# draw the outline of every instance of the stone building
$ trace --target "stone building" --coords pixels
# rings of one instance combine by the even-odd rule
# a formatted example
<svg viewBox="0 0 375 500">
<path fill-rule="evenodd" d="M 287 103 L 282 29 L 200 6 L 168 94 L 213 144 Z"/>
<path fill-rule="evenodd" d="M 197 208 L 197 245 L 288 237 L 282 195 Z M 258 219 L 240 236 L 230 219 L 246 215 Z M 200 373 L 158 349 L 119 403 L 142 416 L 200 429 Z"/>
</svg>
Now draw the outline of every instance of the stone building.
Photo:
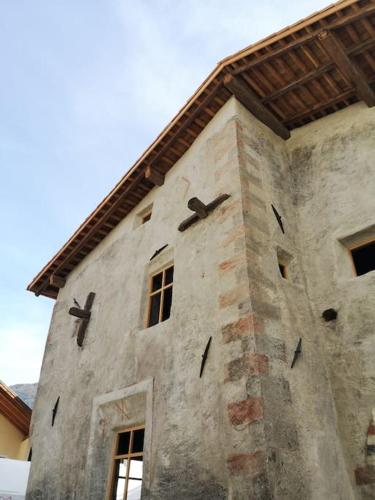
<svg viewBox="0 0 375 500">
<path fill-rule="evenodd" d="M 375 498 L 375 271 L 375 151 L 375 2 L 371 0 L 344 0 L 220 62 L 194 95 L 99 206 L 30 284 L 28 289 L 56 300 L 46 346 L 32 423 L 33 456 L 27 499 L 123 499 L 181 500 L 218 499 L 349 500 Z"/>
</svg>

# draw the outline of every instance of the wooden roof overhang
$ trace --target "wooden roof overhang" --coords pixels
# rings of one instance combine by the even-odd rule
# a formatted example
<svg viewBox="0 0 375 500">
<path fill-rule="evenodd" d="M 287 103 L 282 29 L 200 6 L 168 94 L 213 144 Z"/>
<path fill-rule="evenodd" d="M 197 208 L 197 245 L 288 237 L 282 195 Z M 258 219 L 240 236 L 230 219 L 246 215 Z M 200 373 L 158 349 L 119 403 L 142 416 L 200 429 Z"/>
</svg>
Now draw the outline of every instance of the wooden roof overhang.
<svg viewBox="0 0 375 500">
<path fill-rule="evenodd" d="M 369 106 L 375 105 L 375 0 L 343 0 L 221 61 L 177 115 L 103 201 L 83 223 L 63 247 L 30 283 L 27 290 L 56 299 L 59 288 L 63 286 L 70 271 L 103 240 L 106 236 L 141 200 L 156 185 L 161 185 L 165 174 L 184 154 L 212 118 L 225 103 L 233 95 L 259 119 L 281 137 L 287 139 L 290 135 L 290 131 L 362 100 Z"/>
<path fill-rule="evenodd" d="M 5 417 L 27 437 L 29 434 L 29 430 L 32 410 L 6 385 L 0 381 L 0 413 Z"/>
</svg>

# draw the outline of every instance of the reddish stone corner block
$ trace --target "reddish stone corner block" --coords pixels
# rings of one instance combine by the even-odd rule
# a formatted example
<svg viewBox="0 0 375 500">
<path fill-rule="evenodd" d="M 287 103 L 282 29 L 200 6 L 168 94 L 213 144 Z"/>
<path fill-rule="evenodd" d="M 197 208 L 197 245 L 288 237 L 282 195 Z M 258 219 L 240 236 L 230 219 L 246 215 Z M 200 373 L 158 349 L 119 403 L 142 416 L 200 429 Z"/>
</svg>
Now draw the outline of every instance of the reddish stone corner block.
<svg viewBox="0 0 375 500">
<path fill-rule="evenodd" d="M 221 246 L 226 247 L 230 244 L 240 239 L 244 239 L 245 235 L 245 226 L 243 225 L 239 225 L 235 227 L 227 234 L 227 235 L 225 239 L 223 241 Z"/>
<path fill-rule="evenodd" d="M 257 318 L 252 314 L 247 315 L 234 322 L 228 324 L 222 328 L 223 339 L 224 343 L 227 343 L 249 335 L 255 333 L 260 333 L 263 329 L 263 324 L 261 320 Z"/>
<path fill-rule="evenodd" d="M 226 366 L 226 371 L 225 382 L 240 380 L 244 376 L 264 374 L 268 372 L 268 359 L 267 355 L 254 353 L 252 354 L 247 354 L 230 362 Z"/>
<path fill-rule="evenodd" d="M 240 200 L 233 200 L 232 203 L 223 204 L 223 205 L 219 210 L 219 214 L 218 221 L 219 223 L 223 222 L 226 218 L 233 215 L 241 210 L 241 204 Z"/>
<path fill-rule="evenodd" d="M 261 450 L 251 454 L 232 454 L 228 456 L 227 462 L 229 473 L 233 475 L 245 474 L 253 477 L 261 473 L 265 470 L 265 463 L 264 454 Z"/>
<path fill-rule="evenodd" d="M 245 285 L 240 285 L 224 293 L 219 296 L 219 306 L 221 310 L 225 308 L 233 305 L 245 300 L 249 297 L 249 288 Z"/>
<path fill-rule="evenodd" d="M 237 425 L 249 423 L 263 419 L 263 403 L 261 397 L 251 397 L 247 399 L 242 401 L 231 403 L 228 406 L 228 413 L 230 421 L 232 425 Z"/>
<path fill-rule="evenodd" d="M 362 485 L 371 484 L 375 483 L 375 467 L 369 466 L 365 467 L 358 467 L 355 471 L 356 484 L 358 485 Z"/>
<path fill-rule="evenodd" d="M 239 266 L 240 265 L 246 264 L 247 259 L 245 253 L 243 253 L 232 257 L 232 258 L 226 260 L 221 262 L 219 265 L 219 269 L 223 272 L 231 270 Z"/>
</svg>

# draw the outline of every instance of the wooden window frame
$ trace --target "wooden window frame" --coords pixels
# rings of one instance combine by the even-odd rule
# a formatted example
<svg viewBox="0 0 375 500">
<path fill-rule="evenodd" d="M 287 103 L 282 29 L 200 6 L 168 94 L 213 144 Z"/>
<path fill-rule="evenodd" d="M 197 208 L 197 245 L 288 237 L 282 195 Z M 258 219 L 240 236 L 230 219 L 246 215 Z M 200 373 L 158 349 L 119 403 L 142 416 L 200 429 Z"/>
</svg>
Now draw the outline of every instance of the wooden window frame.
<svg viewBox="0 0 375 500">
<path fill-rule="evenodd" d="M 173 293 L 174 275 L 171 283 L 165 285 L 166 273 L 172 267 L 174 271 L 174 263 L 169 263 L 169 264 L 150 275 L 149 279 L 148 288 L 147 300 L 148 302 L 146 320 L 146 328 L 149 328 L 169 319 L 168 317 L 163 321 L 162 317 L 164 305 L 164 300 L 165 290 L 172 287 L 172 301 L 173 299 Z M 158 322 L 150 326 L 151 309 L 152 301 L 152 297 L 161 292 L 161 297 L 159 309 Z M 152 286 L 153 278 L 157 275 L 162 273 L 162 287 L 152 292 Z"/>
<path fill-rule="evenodd" d="M 347 252 L 349 253 L 351 264 L 352 264 L 353 274 L 354 277 L 359 277 L 365 275 L 369 273 L 363 273 L 365 274 L 358 275 L 352 251 L 363 248 L 370 245 L 375 244 L 375 238 L 370 239 L 363 242 L 346 246 Z"/>
<path fill-rule="evenodd" d="M 133 446 L 134 436 L 134 431 L 141 430 L 141 429 L 145 430 L 145 425 L 140 425 L 138 426 L 128 427 L 116 431 L 113 447 L 111 455 L 111 464 L 109 478 L 109 485 L 106 500 L 112 500 L 114 491 L 116 464 L 116 460 L 123 459 L 127 460 L 125 479 L 124 493 L 123 500 L 127 500 L 128 494 L 128 487 L 130 468 L 131 459 L 135 457 L 144 457 L 144 448 L 142 452 L 121 454 L 117 454 L 116 452 L 118 448 L 120 434 L 130 432 L 129 449 L 131 450 Z M 143 483 L 143 476 L 142 478 L 142 485 Z"/>
</svg>

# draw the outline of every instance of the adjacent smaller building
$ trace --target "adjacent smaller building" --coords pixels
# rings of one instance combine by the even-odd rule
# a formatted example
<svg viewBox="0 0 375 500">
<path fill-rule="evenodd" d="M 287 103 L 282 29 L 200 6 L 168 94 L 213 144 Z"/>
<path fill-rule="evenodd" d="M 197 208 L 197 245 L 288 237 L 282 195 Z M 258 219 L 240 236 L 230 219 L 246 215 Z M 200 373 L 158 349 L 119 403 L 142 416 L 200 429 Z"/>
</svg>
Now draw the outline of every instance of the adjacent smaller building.
<svg viewBox="0 0 375 500">
<path fill-rule="evenodd" d="M 29 431 L 32 410 L 5 384 L 0 381 L 0 457 L 4 457 L 12 459 L 27 460 L 30 454 Z"/>
</svg>

